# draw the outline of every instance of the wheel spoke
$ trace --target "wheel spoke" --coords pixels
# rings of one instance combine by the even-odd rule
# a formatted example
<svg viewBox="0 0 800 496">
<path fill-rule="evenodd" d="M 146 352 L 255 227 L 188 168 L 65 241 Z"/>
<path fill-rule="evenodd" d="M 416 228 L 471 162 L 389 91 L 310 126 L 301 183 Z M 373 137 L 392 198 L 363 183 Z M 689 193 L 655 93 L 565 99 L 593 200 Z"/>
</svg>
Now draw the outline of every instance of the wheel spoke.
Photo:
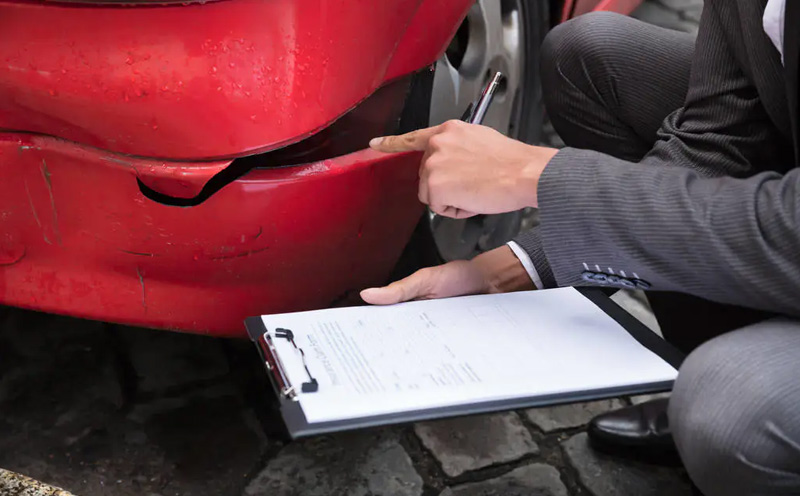
<svg viewBox="0 0 800 496">
<path fill-rule="evenodd" d="M 486 32 L 487 59 L 486 62 L 492 62 L 490 60 L 502 52 L 504 48 L 503 19 L 500 0 L 478 0 L 477 5 L 482 15 Z"/>
<path fill-rule="evenodd" d="M 439 124 L 448 120 L 460 118 L 463 113 L 481 91 L 481 85 L 476 79 L 466 77 L 453 67 L 447 59 L 443 58 L 437 62 L 436 72 L 434 76 L 434 83 L 435 93 L 431 103 L 430 124 L 434 125 Z"/>
</svg>

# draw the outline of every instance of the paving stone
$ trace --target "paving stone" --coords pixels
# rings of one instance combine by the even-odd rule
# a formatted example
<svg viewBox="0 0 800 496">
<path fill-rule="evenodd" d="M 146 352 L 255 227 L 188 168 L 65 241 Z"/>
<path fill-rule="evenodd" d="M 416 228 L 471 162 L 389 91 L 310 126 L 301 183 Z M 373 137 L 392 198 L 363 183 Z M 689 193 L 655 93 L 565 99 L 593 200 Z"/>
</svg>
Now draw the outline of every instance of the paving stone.
<svg viewBox="0 0 800 496">
<path fill-rule="evenodd" d="M 663 336 L 659 325 L 654 315 L 644 292 L 638 291 L 621 290 L 612 295 L 611 299 L 651 330 L 660 336 Z"/>
<path fill-rule="evenodd" d="M 316 438 L 288 445 L 249 483 L 243 494 L 250 496 L 289 496 L 293 495 L 314 496 L 361 496 L 374 495 L 417 496 L 422 494 L 423 481 L 414 468 L 408 455 L 392 432 L 361 432 L 332 437 Z"/>
<path fill-rule="evenodd" d="M 659 393 L 657 394 L 634 396 L 630 398 L 631 402 L 635 405 L 658 399 L 669 398 L 671 393 Z"/>
<path fill-rule="evenodd" d="M 533 464 L 520 467 L 498 478 L 476 483 L 472 483 L 445 489 L 439 496 L 567 496 L 568 492 L 561 480 L 559 471 L 550 465 L 542 464 Z"/>
<path fill-rule="evenodd" d="M 138 376 L 137 391 L 145 393 L 156 393 L 176 390 L 191 384 L 219 377 L 228 373 L 229 368 L 221 340 L 205 336 L 182 334 L 171 332 L 120 326 L 116 326 L 113 331 L 119 336 L 125 345 L 129 359 Z"/>
<path fill-rule="evenodd" d="M 0 495 L 7 496 L 75 496 L 59 488 L 53 487 L 25 476 L 2 469 L 0 469 Z"/>
<path fill-rule="evenodd" d="M 131 412 L 105 410 L 81 422 L 75 418 L 64 424 L 41 424 L 36 416 L 10 430 L 0 428 L 0 466 L 57 485 L 82 496 L 137 496 L 168 495 L 197 496 L 238 494 L 246 484 L 246 478 L 259 467 L 259 461 L 267 446 L 254 415 L 242 400 L 234 395 L 235 387 L 217 387 L 213 389 L 135 406 Z"/>
<path fill-rule="evenodd" d="M 103 324 L 13 309 L 9 316 L 0 325 L 0 397 L 1 416 L 7 424 L 23 429 L 28 425 L 37 425 L 45 430 L 57 426 L 66 430 L 80 431 L 94 419 L 122 407 L 124 400 L 123 390 L 116 373 L 117 365 Z"/>
<path fill-rule="evenodd" d="M 415 425 L 415 432 L 425 446 L 441 464 L 443 470 L 448 476 L 455 477 L 469 471 L 516 460 L 528 455 L 535 455 L 539 453 L 539 448 L 517 414 L 510 412 L 499 414 L 466 417 L 419 423 Z"/>
<path fill-rule="evenodd" d="M 586 424 L 596 415 L 620 408 L 625 406 L 619 399 L 606 400 L 583 403 L 563 405 L 553 407 L 530 409 L 525 412 L 528 419 L 543 431 L 547 433 L 559 430 L 580 427 Z"/>
<path fill-rule="evenodd" d="M 693 494 L 688 480 L 680 470 L 668 468 L 622 462 L 596 453 L 589 447 L 586 434 L 582 432 L 561 444 L 568 461 L 577 471 L 580 483 L 588 489 L 593 496 L 689 496 Z"/>
</svg>

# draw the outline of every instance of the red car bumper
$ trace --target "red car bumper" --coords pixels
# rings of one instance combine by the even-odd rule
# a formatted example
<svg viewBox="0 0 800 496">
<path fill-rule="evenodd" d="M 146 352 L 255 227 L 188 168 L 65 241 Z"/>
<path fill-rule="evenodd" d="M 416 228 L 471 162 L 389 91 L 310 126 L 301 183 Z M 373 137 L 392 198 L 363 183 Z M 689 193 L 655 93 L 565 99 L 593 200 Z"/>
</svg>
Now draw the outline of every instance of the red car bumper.
<svg viewBox="0 0 800 496">
<path fill-rule="evenodd" d="M 0 133 L 0 158 L 5 179 L 0 185 L 0 300 L 7 304 L 96 319 L 222 335 L 242 335 L 242 318 L 260 313 L 315 308 L 329 305 L 346 291 L 385 281 L 422 211 L 416 197 L 418 155 L 381 156 L 368 150 L 300 167 L 257 170 L 223 188 L 200 205 L 189 208 L 162 205 L 143 197 L 135 180 L 138 171 L 161 167 L 161 163 L 133 160 L 124 163 L 115 155 L 51 138 Z M 194 169 L 220 165 L 186 164 L 177 174 L 203 173 Z"/>
</svg>

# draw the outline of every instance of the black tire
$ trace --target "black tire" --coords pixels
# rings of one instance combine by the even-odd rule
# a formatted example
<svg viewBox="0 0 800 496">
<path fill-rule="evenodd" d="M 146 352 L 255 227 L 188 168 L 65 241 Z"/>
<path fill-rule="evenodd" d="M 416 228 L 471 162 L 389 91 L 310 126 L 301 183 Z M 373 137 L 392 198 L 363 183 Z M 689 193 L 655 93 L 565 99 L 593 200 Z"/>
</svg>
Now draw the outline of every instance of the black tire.
<svg viewBox="0 0 800 496">
<path fill-rule="evenodd" d="M 516 134 L 511 135 L 517 139 L 530 144 L 537 144 L 542 142 L 545 119 L 545 113 L 539 67 L 542 43 L 551 26 L 551 10 L 548 2 L 537 0 L 522 0 L 521 5 L 523 14 L 526 60 L 524 68 L 523 84 L 524 90 L 517 97 L 516 107 L 520 112 L 517 121 L 518 128 Z"/>
</svg>

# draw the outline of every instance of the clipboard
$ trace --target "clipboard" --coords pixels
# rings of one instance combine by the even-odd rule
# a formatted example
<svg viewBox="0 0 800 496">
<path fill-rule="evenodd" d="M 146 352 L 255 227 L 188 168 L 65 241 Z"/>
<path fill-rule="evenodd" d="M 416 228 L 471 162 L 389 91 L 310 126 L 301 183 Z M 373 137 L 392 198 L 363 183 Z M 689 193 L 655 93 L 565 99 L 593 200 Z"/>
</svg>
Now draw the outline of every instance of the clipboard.
<svg viewBox="0 0 800 496">
<path fill-rule="evenodd" d="M 305 362 L 306 352 L 295 343 L 293 330 L 284 328 L 267 329 L 262 317 L 251 317 L 244 321 L 249 335 L 254 343 L 263 362 L 272 387 L 280 403 L 280 410 L 287 432 L 292 439 L 328 433 L 372 427 L 478 414 L 607 399 L 627 395 L 649 394 L 670 391 L 674 380 L 657 381 L 619 387 L 594 388 L 562 394 L 552 394 L 513 398 L 472 404 L 466 404 L 364 416 L 357 418 L 318 422 L 309 422 L 298 399 L 301 395 L 318 393 L 320 385 Z M 574 288 L 618 324 L 643 347 L 655 354 L 677 371 L 686 356 L 662 339 L 612 300 L 609 295 L 600 288 Z M 304 364 L 307 378 L 296 383 L 292 383 L 275 345 L 278 339 L 289 342 Z"/>
</svg>

